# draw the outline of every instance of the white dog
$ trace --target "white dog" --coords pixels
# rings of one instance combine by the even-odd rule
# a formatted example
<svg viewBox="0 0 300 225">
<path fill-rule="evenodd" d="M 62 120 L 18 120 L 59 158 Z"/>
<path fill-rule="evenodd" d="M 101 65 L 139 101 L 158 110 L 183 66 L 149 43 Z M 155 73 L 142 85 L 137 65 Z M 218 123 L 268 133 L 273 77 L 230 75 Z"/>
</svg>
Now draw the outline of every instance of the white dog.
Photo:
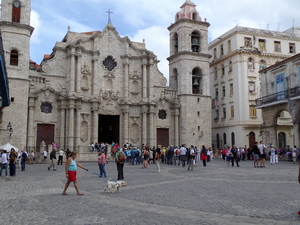
<svg viewBox="0 0 300 225">
<path fill-rule="evenodd" d="M 120 192 L 119 188 L 122 187 L 128 186 L 127 185 L 125 181 L 115 181 L 110 178 L 109 178 L 107 182 L 107 186 L 104 190 L 104 192 L 108 191 L 108 193 L 111 188 L 113 189 L 112 192 L 113 194 L 117 189 L 118 191 L 119 192 Z"/>
</svg>

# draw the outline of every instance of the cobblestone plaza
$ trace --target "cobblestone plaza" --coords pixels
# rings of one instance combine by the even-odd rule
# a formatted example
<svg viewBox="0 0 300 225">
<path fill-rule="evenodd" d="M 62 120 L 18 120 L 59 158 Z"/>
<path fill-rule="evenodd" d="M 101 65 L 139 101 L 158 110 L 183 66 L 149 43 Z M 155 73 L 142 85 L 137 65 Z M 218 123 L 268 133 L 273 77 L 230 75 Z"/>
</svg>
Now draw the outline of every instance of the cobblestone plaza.
<svg viewBox="0 0 300 225">
<path fill-rule="evenodd" d="M 227 166 L 221 159 L 210 161 L 205 168 L 198 162 L 194 171 L 188 171 L 186 167 L 161 165 L 161 173 L 157 173 L 155 164 L 149 164 L 149 168 L 143 169 L 138 165 L 133 166 L 126 164 L 124 168 L 125 180 L 129 186 L 121 189 L 121 193 L 103 193 L 107 180 L 81 169 L 78 172 L 79 189 L 83 192 L 85 196 L 77 196 L 73 184 L 69 187 L 67 196 L 61 195 L 66 180 L 64 166 L 58 166 L 57 171 L 47 171 L 47 164 L 26 165 L 26 171 L 17 170 L 17 177 L 0 178 L 1 193 L 0 198 L 2 211 L 0 224 L 137 224 L 288 224 L 300 224 L 300 216 L 296 215 L 300 207 L 299 192 L 300 186 L 297 181 L 298 173 L 298 166 L 286 161 L 281 161 L 276 165 L 272 166 L 267 163 L 267 168 L 253 168 L 253 161 L 242 161 L 239 168 Z M 107 177 L 116 180 L 117 174 L 115 162 L 110 162 L 106 165 Z M 83 162 L 84 166 L 95 173 L 99 172 L 97 162 Z"/>
</svg>

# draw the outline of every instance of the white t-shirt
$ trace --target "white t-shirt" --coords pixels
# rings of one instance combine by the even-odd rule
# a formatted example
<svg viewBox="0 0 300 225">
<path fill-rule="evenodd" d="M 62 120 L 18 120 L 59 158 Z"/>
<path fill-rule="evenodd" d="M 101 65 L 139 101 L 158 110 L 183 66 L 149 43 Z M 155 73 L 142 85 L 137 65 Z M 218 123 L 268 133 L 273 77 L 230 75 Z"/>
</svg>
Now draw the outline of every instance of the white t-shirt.
<svg viewBox="0 0 300 225">
<path fill-rule="evenodd" d="M 8 159 L 7 161 L 8 157 L 7 153 L 2 153 L 1 158 L 1 163 L 3 164 L 8 163 Z"/>
<path fill-rule="evenodd" d="M 259 144 L 261 145 L 258 145 L 258 149 L 260 150 L 260 154 L 263 154 L 263 150 L 265 146 L 263 144 Z"/>
<path fill-rule="evenodd" d="M 44 153 L 44 156 L 47 156 L 47 151 L 44 151 L 43 155 Z"/>
</svg>

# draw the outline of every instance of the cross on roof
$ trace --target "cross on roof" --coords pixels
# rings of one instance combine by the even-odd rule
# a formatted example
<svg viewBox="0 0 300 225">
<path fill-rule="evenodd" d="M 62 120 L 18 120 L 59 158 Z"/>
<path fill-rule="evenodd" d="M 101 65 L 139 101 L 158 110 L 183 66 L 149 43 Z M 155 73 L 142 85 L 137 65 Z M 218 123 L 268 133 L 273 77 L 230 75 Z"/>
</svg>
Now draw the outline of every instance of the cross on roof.
<svg viewBox="0 0 300 225">
<path fill-rule="evenodd" d="M 110 9 L 107 11 L 105 12 L 108 13 L 108 23 L 111 23 L 111 18 L 110 14 L 114 13 L 110 11 Z"/>
</svg>

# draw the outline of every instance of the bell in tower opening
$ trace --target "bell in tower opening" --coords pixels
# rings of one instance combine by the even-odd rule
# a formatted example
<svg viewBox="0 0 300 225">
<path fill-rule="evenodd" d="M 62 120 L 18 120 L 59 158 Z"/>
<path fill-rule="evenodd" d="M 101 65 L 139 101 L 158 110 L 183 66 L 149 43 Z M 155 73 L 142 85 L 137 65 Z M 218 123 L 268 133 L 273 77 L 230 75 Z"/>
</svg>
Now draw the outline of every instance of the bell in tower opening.
<svg viewBox="0 0 300 225">
<path fill-rule="evenodd" d="M 199 43 L 200 35 L 195 32 L 193 32 L 191 36 L 191 47 L 193 52 L 199 52 L 200 50 L 200 45 Z"/>
</svg>

